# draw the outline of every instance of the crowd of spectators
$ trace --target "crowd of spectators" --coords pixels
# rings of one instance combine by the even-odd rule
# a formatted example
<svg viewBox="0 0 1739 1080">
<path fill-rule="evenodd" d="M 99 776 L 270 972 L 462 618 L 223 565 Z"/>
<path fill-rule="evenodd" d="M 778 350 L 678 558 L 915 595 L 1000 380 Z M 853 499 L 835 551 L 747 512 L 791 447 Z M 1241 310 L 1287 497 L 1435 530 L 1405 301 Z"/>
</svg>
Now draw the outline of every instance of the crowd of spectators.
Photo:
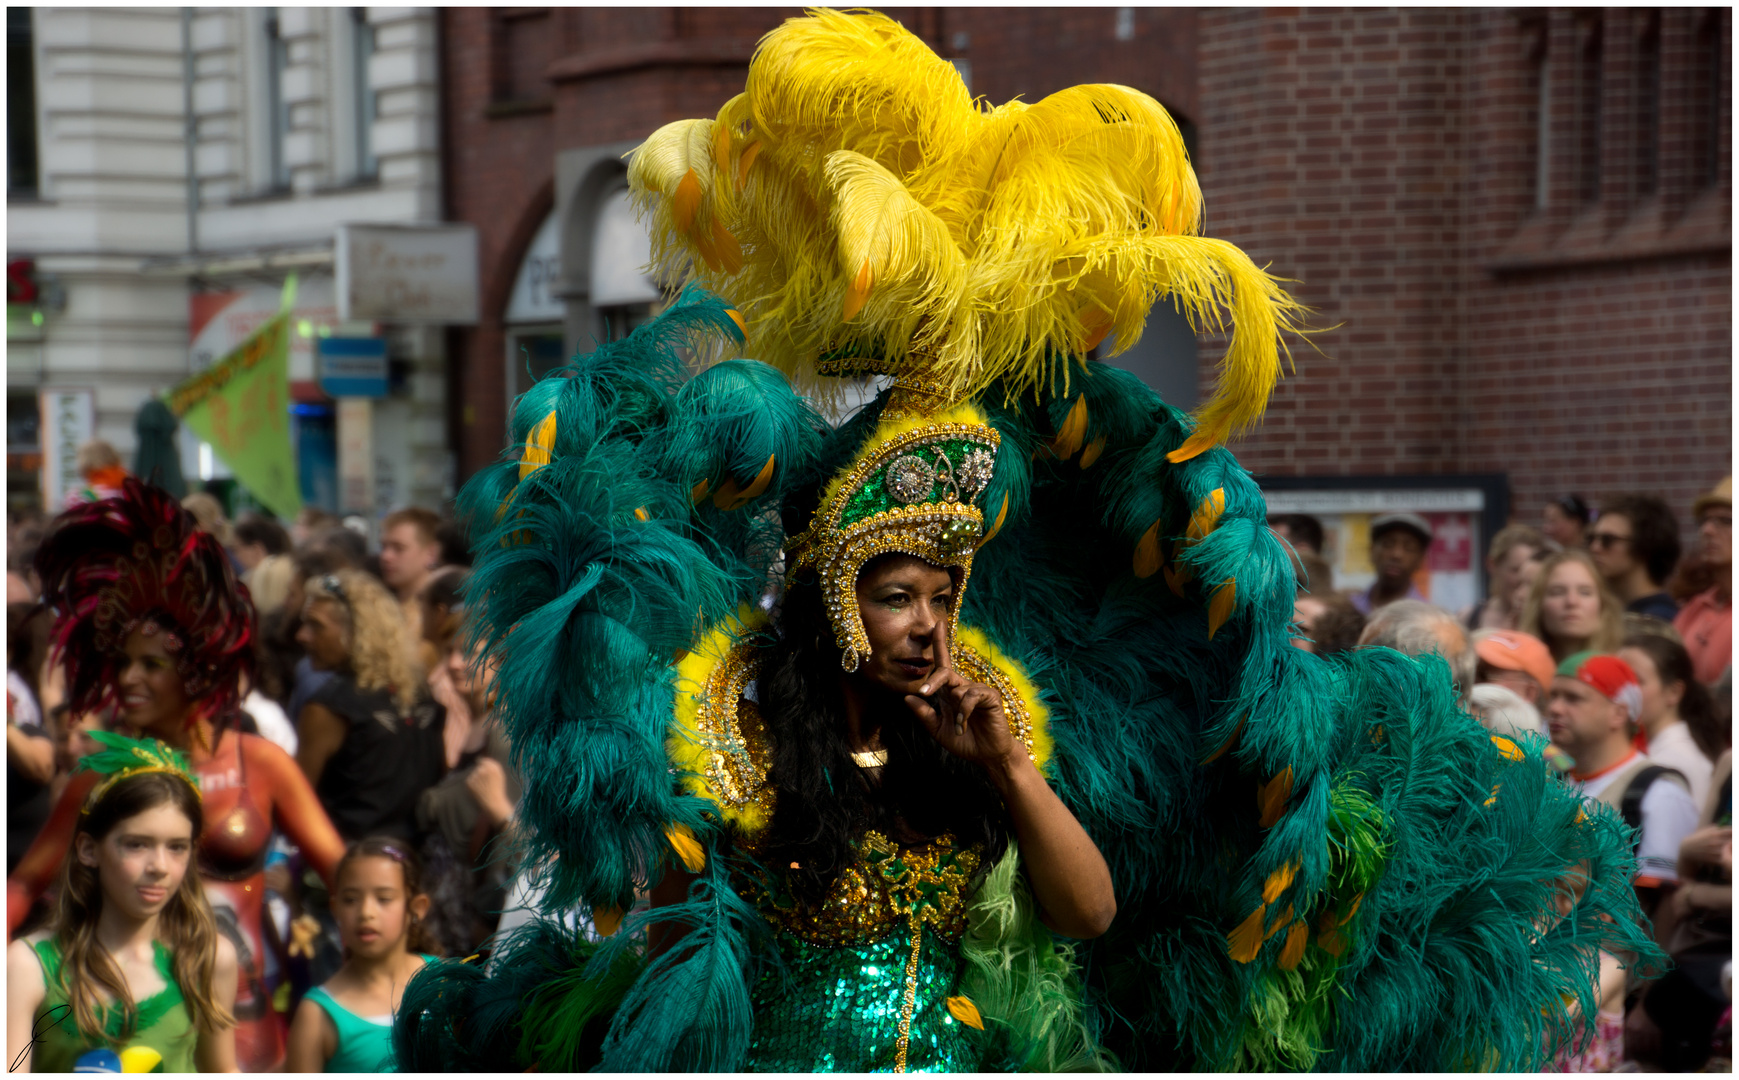
<svg viewBox="0 0 1739 1080">
<path fill-rule="evenodd" d="M 514 810 L 521 786 L 502 728 L 493 719 L 493 671 L 467 645 L 463 600 L 470 553 L 461 527 L 424 508 L 403 508 L 383 518 L 374 552 L 364 531 L 314 509 L 289 524 L 252 510 L 230 521 L 217 497 L 201 490 L 182 501 L 201 529 L 219 540 L 253 599 L 257 615 L 255 674 L 235 723 L 245 732 L 269 738 L 295 759 L 344 842 L 393 843 L 414 855 L 428 907 L 417 931 L 434 951 L 459 957 L 488 952 L 515 869 Z M 78 758 L 94 747 L 88 731 L 121 728 L 113 715 L 69 716 L 48 645 L 54 615 L 38 602 L 41 587 L 30 569 L 47 524 L 39 515 L 8 520 L 8 873 L 32 842 Z M 292 846 L 280 835 L 267 874 L 267 906 L 276 924 L 278 952 L 268 966 L 284 984 L 273 1003 L 286 1025 L 304 991 L 337 976 L 347 955 L 336 898 L 310 869 L 301 873 Z"/>
<path fill-rule="evenodd" d="M 1432 605 L 1419 582 L 1433 533 L 1425 518 L 1401 512 L 1370 521 L 1371 586 L 1338 593 L 1323 554 L 1324 528 L 1306 515 L 1277 515 L 1269 526 L 1293 547 L 1298 575 L 1294 645 L 1330 657 L 1354 648 L 1388 647 L 1409 655 L 1442 657 L 1469 713 L 1497 736 L 1536 745 L 1588 802 L 1608 805 L 1634 831 L 1637 863 L 1634 887 L 1674 968 L 1653 984 L 1637 979 L 1621 957 L 1601 955 L 1594 1033 L 1564 1052 L 1554 1066 L 1559 1071 L 1694 1071 L 1706 1066 L 1731 1039 L 1731 737 L 1732 505 L 1730 476 L 1692 503 L 1697 541 L 1684 551 L 1675 510 L 1654 495 L 1618 494 L 1592 506 L 1575 494 L 1548 501 L 1538 527 L 1513 522 L 1491 538 L 1485 562 L 1486 595 L 1463 612 Z"/>
</svg>

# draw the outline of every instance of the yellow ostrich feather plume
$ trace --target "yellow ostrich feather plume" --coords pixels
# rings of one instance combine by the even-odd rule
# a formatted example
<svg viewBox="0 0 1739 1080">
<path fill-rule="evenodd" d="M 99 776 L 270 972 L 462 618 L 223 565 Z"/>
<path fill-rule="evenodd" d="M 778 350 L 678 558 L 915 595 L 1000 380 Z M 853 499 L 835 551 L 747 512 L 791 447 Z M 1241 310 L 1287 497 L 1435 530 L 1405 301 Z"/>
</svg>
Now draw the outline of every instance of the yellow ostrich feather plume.
<svg viewBox="0 0 1739 1080">
<path fill-rule="evenodd" d="M 683 120 L 663 127 L 633 154 L 629 177 L 636 205 L 650 220 L 655 268 L 671 283 L 691 277 L 732 300 L 748 324 L 746 353 L 778 367 L 805 391 L 823 390 L 813 370 L 817 356 L 847 344 L 874 349 L 893 371 L 923 372 L 963 401 L 1001 378 L 1012 393 L 1048 390 L 1108 336 L 1121 351 L 1138 340 L 1154 302 L 1171 303 L 1201 331 L 1231 334 L 1215 394 L 1198 412 L 1198 431 L 1174 456 L 1179 461 L 1219 443 L 1260 418 L 1279 373 L 1283 334 L 1296 331 L 1303 309 L 1233 244 L 1201 237 L 1202 197 L 1176 125 L 1156 100 L 1115 84 L 1076 86 L 1035 102 L 981 108 L 950 65 L 891 19 L 874 12 L 822 10 L 788 21 L 761 40 L 743 90 L 712 119 Z"/>
</svg>

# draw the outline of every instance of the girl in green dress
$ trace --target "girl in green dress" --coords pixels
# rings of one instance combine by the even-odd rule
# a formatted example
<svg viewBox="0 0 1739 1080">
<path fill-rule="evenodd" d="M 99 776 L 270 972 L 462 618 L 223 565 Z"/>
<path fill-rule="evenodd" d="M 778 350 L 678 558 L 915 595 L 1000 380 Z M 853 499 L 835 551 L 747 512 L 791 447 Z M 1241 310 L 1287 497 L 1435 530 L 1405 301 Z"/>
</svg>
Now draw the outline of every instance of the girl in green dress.
<svg viewBox="0 0 1739 1080">
<path fill-rule="evenodd" d="M 420 864 L 408 843 L 391 838 L 373 837 L 351 845 L 337 866 L 332 907 L 345 946 L 346 962 L 329 981 L 309 991 L 297 1011 L 289 1036 L 288 1072 L 389 1072 L 397 1070 L 391 1037 L 392 1020 L 407 982 L 428 961 L 432 940 L 425 923 L 431 899 L 422 889 Z"/>
<path fill-rule="evenodd" d="M 80 767 L 108 775 L 92 791 L 80 813 L 72 854 L 64 863 L 54 921 L 49 929 L 14 941 L 8 948 L 8 1061 L 14 1071 L 68 1072 L 90 1055 L 116 1058 L 127 1071 L 237 1071 L 232 1010 L 238 960 L 233 947 L 219 935 L 197 875 L 188 873 L 203 820 L 198 787 L 184 760 L 164 744 L 96 732 L 108 749 L 82 759 Z"/>
</svg>

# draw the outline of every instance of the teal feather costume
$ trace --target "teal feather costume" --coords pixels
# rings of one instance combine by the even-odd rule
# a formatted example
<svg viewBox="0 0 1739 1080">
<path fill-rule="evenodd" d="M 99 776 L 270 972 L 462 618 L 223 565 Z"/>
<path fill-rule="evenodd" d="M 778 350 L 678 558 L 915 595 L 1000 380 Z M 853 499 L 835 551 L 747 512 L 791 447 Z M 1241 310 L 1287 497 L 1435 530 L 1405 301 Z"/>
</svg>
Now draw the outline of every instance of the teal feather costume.
<svg viewBox="0 0 1739 1080">
<path fill-rule="evenodd" d="M 863 197 L 844 187 L 811 190 L 807 232 L 790 218 L 819 155 L 852 140 L 918 198 L 938 147 L 857 128 L 947 127 L 893 84 L 938 73 L 880 16 L 821 13 L 771 34 L 751 67 L 750 92 L 710 120 L 661 132 L 637 155 L 632 179 L 666 255 L 688 252 L 698 277 L 736 306 L 691 285 L 660 318 L 543 379 L 517 403 L 510 453 L 470 481 L 460 499 L 473 524 L 472 627 L 499 661 L 498 707 L 524 774 L 527 861 L 547 877 L 547 911 L 584 910 L 610 935 L 594 939 L 549 919 L 524 930 L 493 973 L 456 961 L 431 963 L 407 988 L 395 1037 L 407 1068 L 652 1071 L 775 1068 L 1530 1070 L 1594 1016 L 1598 948 L 1657 963 L 1629 885 L 1633 859 L 1622 822 L 1559 783 L 1535 742 L 1494 738 L 1459 709 L 1445 663 L 1376 649 L 1325 660 L 1289 646 L 1294 574 L 1252 479 L 1217 442 L 1245 405 L 1250 372 L 1228 369 L 1220 398 L 1192 420 L 1126 373 L 1080 356 L 1083 300 L 1120 328 L 1158 294 L 1218 297 L 1245 335 L 1285 329 L 1289 301 L 1239 268 L 1203 286 L 1185 248 L 1168 265 L 1112 258 L 1031 302 L 1067 312 L 1042 354 L 972 373 L 946 363 L 947 341 L 877 308 L 876 289 L 907 289 L 918 240 L 870 245 L 864 272 L 801 243 L 845 243 Z M 1036 763 L 1107 858 L 1119 912 L 1103 938 L 1068 944 L 1044 929 L 1014 846 L 992 861 L 965 847 L 885 848 L 868 835 L 841 880 L 860 885 L 859 924 L 816 946 L 756 857 L 770 791 L 751 660 L 776 631 L 756 607 L 783 567 L 828 566 L 817 511 L 881 485 L 903 502 L 886 447 L 900 425 L 957 421 L 979 434 L 929 453 L 909 506 L 938 512 L 934 544 L 969 528 L 972 543 L 953 553 L 897 546 L 971 571 L 958 614 L 963 655 L 1001 688 Z M 792 49 L 821 39 L 851 56 L 902 60 L 901 74 L 860 77 L 851 108 L 808 121 L 816 102 L 777 93 L 819 76 L 791 69 Z M 835 429 L 790 382 L 869 369 L 895 375 L 895 384 Z M 1124 224 L 1131 241 L 1194 239 L 1193 176 Z M 815 1004 L 821 985 L 883 1003 L 853 1018 L 851 1046 Z M 627 915 L 638 893 L 680 866 L 695 877 L 685 901 Z M 1100 94 L 1102 133 L 1152 118 L 1119 87 Z M 1014 314 L 953 307 L 948 320 L 976 319 L 987 356 Z M 833 297 L 830 317 L 793 315 L 794 294 Z M 651 922 L 686 929 L 675 949 L 646 949 Z M 941 271 L 905 303 L 942 304 Z M 991 271 L 994 243 L 953 240 Z M 801 120 L 843 136 L 801 141 L 792 133 Z M 775 358 L 701 363 L 719 349 Z M 854 638 L 836 621 L 848 671 Z"/>
</svg>

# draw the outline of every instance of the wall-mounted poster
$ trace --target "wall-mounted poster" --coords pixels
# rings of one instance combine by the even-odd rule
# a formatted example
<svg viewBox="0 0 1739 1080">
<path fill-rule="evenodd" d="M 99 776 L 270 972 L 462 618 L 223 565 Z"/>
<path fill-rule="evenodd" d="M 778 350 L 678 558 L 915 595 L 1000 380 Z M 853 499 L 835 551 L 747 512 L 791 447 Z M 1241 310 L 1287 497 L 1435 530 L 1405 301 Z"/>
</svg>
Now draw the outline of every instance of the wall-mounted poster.
<svg viewBox="0 0 1739 1080">
<path fill-rule="evenodd" d="M 1364 477 L 1259 477 L 1270 518 L 1283 514 L 1309 514 L 1323 523 L 1325 557 L 1334 572 L 1333 589 L 1342 593 L 1367 590 L 1375 580 L 1370 558 L 1370 522 L 1383 514 L 1406 512 L 1422 516 L 1431 526 L 1433 539 L 1413 583 L 1432 603 L 1458 613 L 1474 605 L 1484 594 L 1484 555 L 1492 535 L 1507 522 L 1509 498 L 1507 476 L 1500 474 Z"/>
</svg>

